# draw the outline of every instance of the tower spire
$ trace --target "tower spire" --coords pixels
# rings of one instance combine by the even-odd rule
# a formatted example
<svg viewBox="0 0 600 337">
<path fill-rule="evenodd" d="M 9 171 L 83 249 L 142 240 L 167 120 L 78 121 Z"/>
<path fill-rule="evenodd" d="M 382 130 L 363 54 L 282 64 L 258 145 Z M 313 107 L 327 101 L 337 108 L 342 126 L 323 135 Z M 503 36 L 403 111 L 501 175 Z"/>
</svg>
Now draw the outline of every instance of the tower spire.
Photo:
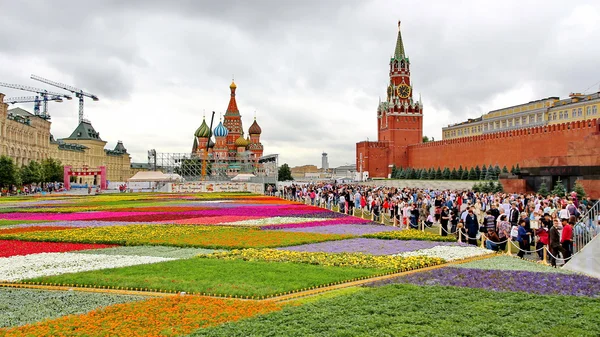
<svg viewBox="0 0 600 337">
<path fill-rule="evenodd" d="M 398 59 L 405 58 L 405 52 L 403 44 L 400 26 L 402 21 L 398 21 L 398 32 L 396 45 L 394 53 L 394 58 Z"/>
</svg>

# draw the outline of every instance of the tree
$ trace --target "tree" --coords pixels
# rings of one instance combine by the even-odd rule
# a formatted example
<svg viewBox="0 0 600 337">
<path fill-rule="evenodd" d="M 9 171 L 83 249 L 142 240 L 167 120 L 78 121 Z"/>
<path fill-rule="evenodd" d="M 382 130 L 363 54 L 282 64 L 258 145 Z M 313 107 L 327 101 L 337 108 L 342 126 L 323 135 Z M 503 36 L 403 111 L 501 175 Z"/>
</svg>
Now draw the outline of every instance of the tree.
<svg viewBox="0 0 600 337">
<path fill-rule="evenodd" d="M 481 169 L 480 176 L 479 175 L 479 180 L 488 180 L 490 179 L 486 179 L 486 177 L 488 170 L 486 166 L 484 164 Z"/>
<path fill-rule="evenodd" d="M 577 198 L 580 200 L 587 195 L 586 194 L 586 193 L 583 186 L 579 181 L 576 181 L 574 188 L 574 192 L 578 193 L 577 194 Z"/>
<path fill-rule="evenodd" d="M 508 168 L 507 170 L 506 164 L 502 169 L 501 173 L 509 173 Z"/>
<path fill-rule="evenodd" d="M 542 182 L 537 192 L 539 194 L 543 196 L 544 197 L 548 196 L 549 193 L 548 188 L 545 182 Z"/>
<path fill-rule="evenodd" d="M 477 180 L 478 178 L 477 174 L 475 170 L 475 168 L 471 167 L 471 168 L 468 174 L 468 180 Z"/>
<path fill-rule="evenodd" d="M 420 171 L 418 170 L 412 169 L 410 176 L 410 179 L 419 179 Z"/>
<path fill-rule="evenodd" d="M 552 194 L 558 195 L 560 197 L 564 197 L 566 194 L 566 189 L 563 183 L 559 178 L 556 183 L 552 191 Z"/>
<path fill-rule="evenodd" d="M 476 165 L 475 169 L 476 177 L 474 180 L 479 180 L 481 176 L 481 167 L 480 169 L 479 165 Z"/>
<path fill-rule="evenodd" d="M 496 172 L 495 168 L 493 168 L 490 164 L 487 170 L 487 171 L 489 178 L 486 179 L 489 180 L 497 180 L 498 178 L 498 176 Z"/>
<path fill-rule="evenodd" d="M 488 189 L 490 193 L 492 193 L 496 192 L 497 185 L 495 185 L 493 181 L 489 181 L 485 184 L 487 185 L 487 189 Z"/>
<path fill-rule="evenodd" d="M 442 173 L 442 179 L 447 180 L 451 179 L 451 172 L 448 167 L 445 167 Z"/>
<path fill-rule="evenodd" d="M 20 176 L 22 184 L 27 184 L 38 183 L 42 181 L 42 168 L 41 164 L 36 161 L 30 161 L 28 165 L 24 165 L 20 170 Z"/>
<path fill-rule="evenodd" d="M 517 162 L 514 172 L 515 175 L 519 175 L 521 172 L 519 164 Z"/>
<path fill-rule="evenodd" d="M 398 179 L 406 179 L 406 175 L 408 168 L 406 169 L 401 169 L 398 175 Z"/>
<path fill-rule="evenodd" d="M 497 180 L 502 171 L 501 170 L 499 166 L 500 165 L 495 165 L 494 169 L 495 177 Z"/>
<path fill-rule="evenodd" d="M 279 181 L 283 181 L 294 180 L 291 174 L 291 171 L 288 164 L 286 163 L 285 163 L 279 167 L 278 174 L 278 179 Z"/>
<path fill-rule="evenodd" d="M 496 185 L 495 190 L 494 192 L 496 193 L 500 193 L 504 192 L 504 190 L 503 186 L 499 180 Z"/>
<path fill-rule="evenodd" d="M 472 188 L 473 191 L 476 192 L 482 192 L 481 187 L 482 186 L 478 183 L 475 183 Z"/>
<path fill-rule="evenodd" d="M 394 179 L 397 174 L 397 169 L 395 165 L 395 164 L 392 166 L 390 178 Z"/>
<path fill-rule="evenodd" d="M 18 181 L 18 177 L 17 170 L 14 163 L 12 159 L 6 156 L 0 156 L 0 187 L 9 187 L 12 185 L 16 185 Z"/>
<path fill-rule="evenodd" d="M 460 179 L 463 180 L 468 180 L 469 171 L 466 169 L 462 171 L 462 174 Z"/>
<path fill-rule="evenodd" d="M 426 169 L 422 169 L 424 170 L 421 170 L 420 177 L 421 180 L 425 180 L 429 179 L 429 173 Z"/>
<path fill-rule="evenodd" d="M 443 177 L 442 171 L 440 167 L 438 167 L 435 174 L 435 178 L 436 180 L 440 180 L 444 178 Z"/>
<path fill-rule="evenodd" d="M 458 179 L 464 180 L 466 180 L 462 178 L 463 176 L 464 171 L 462 165 L 460 165 L 458 171 L 457 170 L 457 175 Z"/>
<path fill-rule="evenodd" d="M 459 176 L 457 171 L 456 168 L 453 168 L 450 174 L 450 180 L 459 180 L 460 178 L 460 176 Z"/>
<path fill-rule="evenodd" d="M 432 168 L 434 167 L 430 168 L 428 172 L 429 178 L 430 180 L 434 180 L 435 178 L 436 172 L 434 168 Z"/>
<path fill-rule="evenodd" d="M 43 182 L 58 182 L 63 180 L 63 176 L 64 174 L 63 170 L 63 166 L 59 160 L 51 158 L 46 159 L 41 162 L 42 169 L 42 177 Z"/>
<path fill-rule="evenodd" d="M 430 141 L 428 136 L 423 136 L 422 138 L 422 142 L 425 143 L 426 143 Z"/>
<path fill-rule="evenodd" d="M 515 168 L 514 164 L 511 168 L 510 173 L 514 175 L 515 173 Z"/>
</svg>

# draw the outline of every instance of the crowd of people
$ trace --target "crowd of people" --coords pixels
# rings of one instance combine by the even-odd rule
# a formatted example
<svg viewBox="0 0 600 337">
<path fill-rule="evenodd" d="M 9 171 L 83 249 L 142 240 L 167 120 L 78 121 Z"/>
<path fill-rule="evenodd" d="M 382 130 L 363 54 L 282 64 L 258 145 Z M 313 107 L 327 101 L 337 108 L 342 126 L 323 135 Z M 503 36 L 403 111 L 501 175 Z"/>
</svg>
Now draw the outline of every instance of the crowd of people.
<svg viewBox="0 0 600 337">
<path fill-rule="evenodd" d="M 19 187 L 15 185 L 5 188 L 0 191 L 0 196 L 21 195 L 27 195 L 46 192 L 50 193 L 64 190 L 64 184 L 59 182 L 55 182 L 53 183 L 45 183 L 41 185 L 31 184 L 27 184 Z"/>
<path fill-rule="evenodd" d="M 441 236 L 456 235 L 460 240 L 477 246 L 479 240 L 483 240 L 486 247 L 492 250 L 506 250 L 508 244 L 518 245 L 518 256 L 522 257 L 537 252 L 539 259 L 543 258 L 544 247 L 548 247 L 549 258 L 552 265 L 556 265 L 556 258 L 561 253 L 563 259 L 568 259 L 573 252 L 573 228 L 580 217 L 591 209 L 594 203 L 589 197 L 580 199 L 574 191 L 566 196 L 553 195 L 543 196 L 536 194 L 482 193 L 469 190 L 436 190 L 409 188 L 402 189 L 384 186 L 376 187 L 357 184 L 339 184 L 323 182 L 308 184 L 293 184 L 286 187 L 281 186 L 278 192 L 286 198 L 301 201 L 350 214 L 355 210 L 365 210 L 373 214 L 374 221 L 379 221 L 381 216 L 386 216 L 394 224 L 416 229 L 422 226 L 441 225 Z"/>
</svg>

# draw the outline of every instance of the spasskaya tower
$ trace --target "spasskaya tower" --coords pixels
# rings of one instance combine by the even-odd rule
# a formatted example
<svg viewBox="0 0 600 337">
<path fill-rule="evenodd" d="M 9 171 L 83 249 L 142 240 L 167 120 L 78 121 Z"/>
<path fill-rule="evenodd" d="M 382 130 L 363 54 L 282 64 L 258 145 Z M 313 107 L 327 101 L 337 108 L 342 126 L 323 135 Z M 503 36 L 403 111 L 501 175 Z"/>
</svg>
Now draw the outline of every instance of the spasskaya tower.
<svg viewBox="0 0 600 337">
<path fill-rule="evenodd" d="M 408 167 L 408 157 L 407 150 L 408 146 L 421 143 L 423 134 L 422 129 L 423 107 L 420 97 L 418 101 L 414 100 L 410 76 L 410 61 L 405 52 L 399 20 L 397 38 L 395 48 L 389 63 L 389 82 L 386 89 L 387 93 L 385 101 L 379 103 L 377 109 L 378 142 L 357 142 L 357 172 L 368 172 L 368 177 L 376 177 L 387 178 L 391 171 L 392 166 L 403 167 Z"/>
</svg>

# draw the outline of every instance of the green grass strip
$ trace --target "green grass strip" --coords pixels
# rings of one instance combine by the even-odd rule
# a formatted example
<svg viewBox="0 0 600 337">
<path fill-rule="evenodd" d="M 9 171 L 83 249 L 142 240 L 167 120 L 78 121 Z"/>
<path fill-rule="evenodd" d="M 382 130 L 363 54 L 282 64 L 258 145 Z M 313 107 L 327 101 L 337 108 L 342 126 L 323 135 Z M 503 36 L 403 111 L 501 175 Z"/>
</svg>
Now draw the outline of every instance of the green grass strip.
<svg viewBox="0 0 600 337">
<path fill-rule="evenodd" d="M 395 285 L 371 289 L 300 306 L 290 306 L 281 311 L 195 332 L 192 336 L 409 336 L 540 336 L 544 337 L 567 336 L 597 336 L 600 329 L 600 300 L 567 296 L 546 296 L 517 293 L 500 293 L 476 289 L 465 289 L 446 287 L 423 287 L 411 285 Z"/>
<path fill-rule="evenodd" d="M 145 265 L 85 272 L 38 278 L 27 281 L 57 284 L 68 284 L 150 289 L 226 295 L 248 296 L 252 297 L 272 295 L 335 283 L 383 273 L 378 269 L 366 269 L 333 267 L 288 263 L 252 262 L 237 260 L 225 260 L 192 258 Z"/>
</svg>

